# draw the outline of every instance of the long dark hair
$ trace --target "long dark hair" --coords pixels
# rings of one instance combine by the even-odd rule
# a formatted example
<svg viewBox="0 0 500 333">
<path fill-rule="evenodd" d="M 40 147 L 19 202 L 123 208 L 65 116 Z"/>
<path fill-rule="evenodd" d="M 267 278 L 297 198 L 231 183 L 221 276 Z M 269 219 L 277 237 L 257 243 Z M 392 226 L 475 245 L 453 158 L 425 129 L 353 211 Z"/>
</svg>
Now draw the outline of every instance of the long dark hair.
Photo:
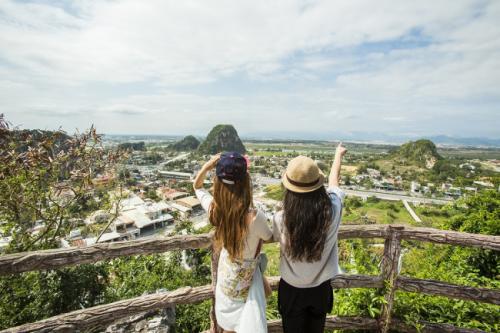
<svg viewBox="0 0 500 333">
<path fill-rule="evenodd" d="M 247 173 L 242 181 L 235 181 L 235 184 L 225 184 L 216 176 L 214 180 L 213 202 L 209 211 L 209 219 L 211 224 L 215 226 L 215 239 L 216 245 L 225 247 L 231 259 L 241 259 L 245 242 L 244 241 L 248 231 L 246 217 L 249 211 L 253 206 L 252 189 L 250 177 Z"/>
<path fill-rule="evenodd" d="M 328 195 L 324 187 L 321 187 L 313 192 L 303 193 L 298 193 L 285 189 L 285 193 L 283 205 L 284 213 L 284 223 L 286 227 L 286 241 L 285 252 L 292 260 L 301 261 L 312 262 L 320 260 L 324 247 L 328 230 L 332 222 L 333 215 L 332 204 Z"/>
</svg>

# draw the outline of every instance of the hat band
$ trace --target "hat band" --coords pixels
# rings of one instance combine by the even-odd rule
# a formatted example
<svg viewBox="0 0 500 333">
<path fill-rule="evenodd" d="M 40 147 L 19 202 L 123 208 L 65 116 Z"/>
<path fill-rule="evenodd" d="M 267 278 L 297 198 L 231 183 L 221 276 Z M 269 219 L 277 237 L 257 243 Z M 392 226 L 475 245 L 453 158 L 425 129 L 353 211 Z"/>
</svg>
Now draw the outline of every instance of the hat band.
<svg viewBox="0 0 500 333">
<path fill-rule="evenodd" d="M 302 187 L 310 187 L 315 185 L 319 182 L 320 178 L 319 176 L 315 181 L 307 183 L 299 182 L 293 180 L 288 177 L 288 175 L 286 175 L 287 180 L 293 185 L 295 186 Z"/>
<path fill-rule="evenodd" d="M 233 185 L 236 183 L 233 181 L 222 178 L 220 178 L 223 183 Z"/>
</svg>

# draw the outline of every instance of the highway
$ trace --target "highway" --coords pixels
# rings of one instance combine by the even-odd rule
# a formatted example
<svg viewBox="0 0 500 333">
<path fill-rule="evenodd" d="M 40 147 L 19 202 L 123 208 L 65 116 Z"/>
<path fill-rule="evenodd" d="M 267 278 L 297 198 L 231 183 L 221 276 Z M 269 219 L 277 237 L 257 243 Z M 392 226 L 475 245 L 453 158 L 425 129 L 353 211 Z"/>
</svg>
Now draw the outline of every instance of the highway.
<svg viewBox="0 0 500 333">
<path fill-rule="evenodd" d="M 388 193 L 386 192 L 371 191 L 363 190 L 357 190 L 343 189 L 347 195 L 352 196 L 356 196 L 364 198 L 371 196 L 384 200 L 401 201 L 405 200 L 409 202 L 417 203 L 430 204 L 445 205 L 454 201 L 451 199 L 438 199 L 422 197 L 417 197 L 405 195 Z"/>
<path fill-rule="evenodd" d="M 397 201 L 401 201 L 405 200 L 409 202 L 416 203 L 428 204 L 445 205 L 454 201 L 451 199 L 439 198 L 441 199 L 430 198 L 418 196 L 411 196 L 403 193 L 399 191 L 398 192 L 394 191 L 393 193 L 385 191 L 358 190 L 348 189 L 343 188 L 347 196 L 356 196 L 366 198 L 372 196 L 384 200 Z M 280 184 L 282 180 L 278 179 L 254 174 L 252 176 L 253 181 L 257 184 L 266 186 L 269 185 Z"/>
</svg>

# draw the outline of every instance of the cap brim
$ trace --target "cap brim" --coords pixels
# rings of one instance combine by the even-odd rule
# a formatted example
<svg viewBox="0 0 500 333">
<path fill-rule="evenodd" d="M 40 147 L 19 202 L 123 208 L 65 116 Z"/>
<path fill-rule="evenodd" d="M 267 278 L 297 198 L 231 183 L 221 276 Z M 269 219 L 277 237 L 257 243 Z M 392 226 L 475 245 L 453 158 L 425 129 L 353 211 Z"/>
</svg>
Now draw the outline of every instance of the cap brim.
<svg viewBox="0 0 500 333">
<path fill-rule="evenodd" d="M 325 179 L 325 175 L 321 172 L 320 171 L 318 183 L 314 185 L 309 187 L 301 187 L 291 184 L 288 180 L 286 176 L 286 172 L 285 172 L 282 177 L 282 183 L 285 188 L 293 192 L 300 193 L 305 193 L 312 192 L 323 186 L 324 186 Z"/>
</svg>

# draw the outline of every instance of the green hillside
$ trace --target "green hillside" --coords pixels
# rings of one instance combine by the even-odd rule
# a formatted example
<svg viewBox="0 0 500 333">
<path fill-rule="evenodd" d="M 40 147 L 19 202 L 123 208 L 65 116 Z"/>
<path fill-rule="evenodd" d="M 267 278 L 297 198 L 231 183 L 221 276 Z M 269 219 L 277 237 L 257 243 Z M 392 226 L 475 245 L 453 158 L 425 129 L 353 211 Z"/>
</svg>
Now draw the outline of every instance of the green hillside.
<svg viewBox="0 0 500 333">
<path fill-rule="evenodd" d="M 424 139 L 420 139 L 422 140 L 412 141 L 404 144 L 391 152 L 391 157 L 405 164 L 412 164 L 416 165 L 420 167 L 425 167 L 429 169 L 433 167 L 436 162 L 442 158 L 439 154 L 435 145 L 432 141 Z"/>
<path fill-rule="evenodd" d="M 188 135 L 181 140 L 171 145 L 170 148 L 177 151 L 184 151 L 195 150 L 199 147 L 200 143 L 200 141 L 193 136 L 192 135 Z"/>
<path fill-rule="evenodd" d="M 231 125 L 216 125 L 210 132 L 207 137 L 205 141 L 202 142 L 198 149 L 199 152 L 203 154 L 214 154 L 225 151 L 235 151 L 241 153 L 245 153 L 246 149 L 238 135 L 236 129 Z"/>
</svg>

